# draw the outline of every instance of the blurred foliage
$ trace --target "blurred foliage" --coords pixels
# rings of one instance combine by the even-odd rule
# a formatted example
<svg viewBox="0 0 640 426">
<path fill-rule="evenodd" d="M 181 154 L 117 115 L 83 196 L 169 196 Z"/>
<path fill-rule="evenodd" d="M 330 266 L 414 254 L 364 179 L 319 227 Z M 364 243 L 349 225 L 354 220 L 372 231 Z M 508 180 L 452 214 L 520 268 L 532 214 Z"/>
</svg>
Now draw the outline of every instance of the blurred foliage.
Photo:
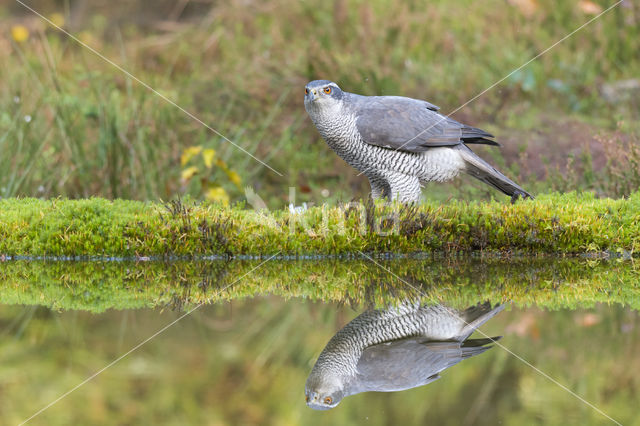
<svg viewBox="0 0 640 426">
<path fill-rule="evenodd" d="M 640 252 L 640 191 L 625 199 L 598 199 L 591 193 L 573 194 L 550 194 L 512 204 L 479 201 L 467 202 L 453 201 L 446 203 L 428 202 L 418 205 L 366 201 L 333 207 L 324 205 L 296 213 L 288 210 L 264 211 L 245 210 L 242 206 L 224 207 L 217 204 L 174 201 L 166 204 L 125 200 L 110 201 L 105 199 L 69 200 L 10 199 L 0 200 L 0 255 L 59 256 L 83 257 L 142 256 L 199 258 L 204 255 L 226 258 L 245 255 L 263 257 L 276 255 L 307 256 L 328 255 L 357 256 L 361 252 L 376 254 L 439 253 L 455 254 L 460 252 L 580 254 L 634 256 Z"/>
<path fill-rule="evenodd" d="M 436 256 L 423 259 L 315 261 L 210 261 L 132 262 L 96 261 L 90 262 L 14 261 L 0 262 L 0 299 L 6 304 L 41 305 L 60 310 L 74 309 L 101 312 L 107 309 L 126 309 L 159 306 L 182 310 L 197 305 L 244 299 L 267 295 L 277 295 L 284 298 L 301 298 L 346 304 L 355 308 L 383 306 L 405 298 L 418 298 L 431 303 L 443 303 L 460 308 L 487 300 L 497 303 L 510 301 L 517 306 L 536 306 L 548 309 L 591 307 L 598 303 L 620 304 L 640 309 L 639 287 L 640 273 L 635 262 L 619 260 L 557 259 L 524 257 L 500 258 L 451 258 Z"/>
<path fill-rule="evenodd" d="M 181 164 L 183 168 L 181 176 L 182 180 L 185 185 L 191 184 L 197 187 L 196 194 L 203 194 L 207 200 L 220 203 L 223 205 L 229 205 L 229 196 L 227 192 L 220 183 L 217 171 L 221 171 L 229 181 L 235 185 L 238 189 L 242 189 L 242 181 L 238 173 L 230 169 L 226 162 L 216 156 L 216 151 L 211 148 L 204 148 L 201 146 L 193 146 L 185 149 L 182 154 L 181 159 Z"/>
<path fill-rule="evenodd" d="M 601 195 L 610 194 L 627 197 L 640 187 L 640 139 L 634 137 L 621 139 L 614 136 L 600 136 L 596 137 L 603 149 L 603 159 L 607 166 L 600 170 L 595 169 L 593 156 L 589 146 L 585 145 L 584 149 L 578 156 L 569 154 L 566 165 L 566 173 L 562 174 L 558 167 L 550 172 L 552 188 L 557 191 L 563 192 L 579 188 L 583 190 L 589 190 Z"/>
<path fill-rule="evenodd" d="M 345 90 L 367 94 L 403 95 L 427 99 L 443 107 L 445 114 L 470 99 L 599 13 L 610 3 L 589 1 L 556 3 L 550 0 L 433 1 L 429 3 L 346 0 L 318 2 L 279 0 L 256 2 L 81 1 L 63 2 L 40 0 L 31 6 L 286 176 L 271 172 L 108 63 L 47 24 L 17 3 L 0 7 L 5 19 L 0 26 L 0 112 L 0 150 L 14 154 L 0 157 L 0 196 L 54 196 L 150 199 L 168 199 L 186 193 L 205 198 L 207 191 L 195 184 L 182 185 L 180 157 L 189 146 L 210 148 L 272 207 L 285 204 L 288 185 L 299 189 L 298 201 L 333 202 L 367 195 L 368 184 L 329 150 L 307 118 L 302 105 L 302 89 L 308 80 L 325 77 L 340 83 Z M 492 131 L 504 145 L 503 151 L 478 148 L 479 152 L 536 193 L 554 188 L 593 189 L 606 196 L 619 196 L 639 187 L 615 170 L 616 163 L 595 159 L 591 184 L 581 176 L 567 185 L 567 156 L 576 159 L 568 166 L 577 167 L 586 144 L 595 156 L 607 145 L 610 159 L 626 156 L 628 143 L 638 148 L 639 96 L 629 88 L 640 73 L 640 7 L 637 2 L 626 1 L 517 72 L 457 113 L 455 118 Z M 496 196 L 494 192 L 466 179 L 447 185 L 430 185 L 426 197 L 441 201 L 453 196 L 463 198 Z M 212 173 L 218 198 L 243 199 L 240 187 Z M 11 28 L 24 28 L 18 39 Z"/>
<path fill-rule="evenodd" d="M 333 334 L 359 313 L 336 305 L 283 300 L 274 296 L 233 302 L 200 308 L 29 422 L 34 425 L 99 424 L 319 425 L 334 424 L 347 425 L 368 424 L 511 425 L 534 424 L 557 425 L 611 424 L 607 419 L 499 347 L 443 372 L 442 378 L 427 386 L 397 393 L 365 393 L 347 398 L 334 410 L 319 412 L 307 408 L 304 402 L 304 383 L 318 354 Z M 0 423 L 16 425 L 181 315 L 167 311 L 137 310 L 92 315 L 80 312 L 56 313 L 43 308 L 2 306 L 0 312 Z M 501 344 L 625 425 L 637 425 L 636 404 L 639 387 L 640 318 L 637 313 L 615 305 L 600 305 L 588 310 L 545 312 L 534 309 L 504 311 L 482 328 L 488 335 L 504 335 Z"/>
</svg>

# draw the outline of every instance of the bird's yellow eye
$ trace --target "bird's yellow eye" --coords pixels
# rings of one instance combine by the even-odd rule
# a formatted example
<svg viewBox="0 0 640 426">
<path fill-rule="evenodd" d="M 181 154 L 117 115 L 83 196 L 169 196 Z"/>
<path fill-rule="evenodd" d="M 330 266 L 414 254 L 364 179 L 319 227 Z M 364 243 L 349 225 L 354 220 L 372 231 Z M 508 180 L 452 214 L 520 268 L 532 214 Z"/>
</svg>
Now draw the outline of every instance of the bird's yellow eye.
<svg viewBox="0 0 640 426">
<path fill-rule="evenodd" d="M 308 94 L 309 93 L 309 89 L 307 88 L 305 88 L 305 94 Z"/>
<path fill-rule="evenodd" d="M 330 405 L 332 402 L 332 398 L 328 396 L 329 397 L 325 397 L 324 402 L 325 404 Z M 325 93 L 327 89 L 325 87 Z M 330 88 L 329 91 L 330 93 Z"/>
<path fill-rule="evenodd" d="M 324 93 L 326 94 L 330 94 L 332 90 L 331 87 L 325 87 L 324 89 Z"/>
</svg>

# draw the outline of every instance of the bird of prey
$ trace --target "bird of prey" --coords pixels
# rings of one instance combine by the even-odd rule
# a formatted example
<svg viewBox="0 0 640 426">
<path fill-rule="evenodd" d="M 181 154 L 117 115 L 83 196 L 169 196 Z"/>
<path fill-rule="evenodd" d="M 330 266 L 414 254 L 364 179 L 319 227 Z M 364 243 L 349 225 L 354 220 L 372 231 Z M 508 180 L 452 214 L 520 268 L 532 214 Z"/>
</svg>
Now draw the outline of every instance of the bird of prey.
<svg viewBox="0 0 640 426">
<path fill-rule="evenodd" d="M 343 91 L 336 83 L 325 80 L 316 80 L 308 83 L 305 88 L 305 108 L 320 134 L 334 151 L 349 164 L 368 177 L 371 187 L 371 194 L 374 199 L 384 197 L 405 202 L 419 202 L 422 184 L 432 181 L 448 181 L 465 172 L 510 196 L 513 203 L 519 198 L 534 198 L 517 184 L 475 154 L 467 145 L 476 144 L 499 145 L 490 134 L 480 129 L 465 125 L 438 113 L 439 107 L 425 101 L 399 96 L 363 96 Z"/>
<path fill-rule="evenodd" d="M 475 330 L 503 309 L 503 305 L 493 307 L 488 303 L 480 304 L 462 311 L 458 311 L 442 305 L 424 306 L 418 303 L 405 302 L 398 307 L 385 310 L 370 310 L 358 316 L 337 333 L 328 343 L 321 353 L 306 382 L 305 397 L 307 405 L 313 409 L 324 410 L 336 407 L 344 397 L 367 391 L 387 392 L 404 390 L 428 384 L 439 378 L 439 373 L 463 360 L 486 351 L 499 337 L 484 339 L 467 339 Z"/>
</svg>

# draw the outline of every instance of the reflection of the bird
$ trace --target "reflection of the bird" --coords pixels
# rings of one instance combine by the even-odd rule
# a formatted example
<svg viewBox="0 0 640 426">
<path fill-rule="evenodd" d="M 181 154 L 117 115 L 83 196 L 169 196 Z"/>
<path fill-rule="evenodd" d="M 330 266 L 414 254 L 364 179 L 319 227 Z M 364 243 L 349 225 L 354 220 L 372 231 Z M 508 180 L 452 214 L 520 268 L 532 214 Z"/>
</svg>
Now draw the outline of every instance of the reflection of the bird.
<svg viewBox="0 0 640 426">
<path fill-rule="evenodd" d="M 492 307 L 488 302 L 460 311 L 442 305 L 428 306 L 406 302 L 399 306 L 384 310 L 370 310 L 358 316 L 337 333 L 324 348 L 306 381 L 305 390 L 307 405 L 315 409 L 325 410 L 337 406 L 344 397 L 367 391 L 387 392 L 404 390 L 428 384 L 440 377 L 439 373 L 463 360 L 481 353 L 492 347 L 487 345 L 500 338 L 467 339 L 475 330 L 503 309 L 503 305 Z"/>
</svg>

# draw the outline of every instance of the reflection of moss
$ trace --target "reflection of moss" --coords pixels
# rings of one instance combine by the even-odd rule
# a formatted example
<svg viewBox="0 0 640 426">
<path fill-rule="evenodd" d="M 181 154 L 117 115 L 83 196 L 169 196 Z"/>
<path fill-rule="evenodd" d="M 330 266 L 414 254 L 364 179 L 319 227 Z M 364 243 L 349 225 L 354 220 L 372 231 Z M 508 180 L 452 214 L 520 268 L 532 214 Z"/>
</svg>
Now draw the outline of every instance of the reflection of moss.
<svg viewBox="0 0 640 426">
<path fill-rule="evenodd" d="M 426 300 L 462 307 L 486 300 L 497 302 L 510 300 L 517 305 L 533 305 L 554 309 L 564 307 L 591 306 L 597 302 L 625 304 L 640 310 L 640 270 L 631 263 L 615 261 L 590 261 L 572 258 L 554 260 L 530 258 L 495 259 L 434 257 L 429 259 L 380 261 L 376 264 L 368 260 L 336 261 L 269 261 L 260 266 L 258 261 L 140 262 L 70 262 L 14 261 L 0 263 L 0 299 L 6 304 L 36 304 L 62 309 L 80 309 L 94 311 L 168 305 L 179 309 L 189 305 L 275 294 L 286 298 L 298 297 L 357 305 L 381 305 L 401 298 L 418 296 Z"/>
<path fill-rule="evenodd" d="M 537 200 L 515 203 L 452 202 L 442 205 L 428 203 L 415 207 L 379 203 L 347 208 L 320 206 L 294 216 L 285 210 L 268 213 L 207 205 L 163 204 L 104 199 L 70 200 L 0 199 L 0 255 L 97 256 L 125 256 L 270 255 L 276 253 L 295 255 L 306 254 L 341 255 L 361 251 L 378 253 L 451 252 L 479 250 L 537 253 L 575 253 L 613 251 L 640 252 L 640 191 L 628 199 L 596 199 L 590 194 L 541 195 Z"/>
</svg>

